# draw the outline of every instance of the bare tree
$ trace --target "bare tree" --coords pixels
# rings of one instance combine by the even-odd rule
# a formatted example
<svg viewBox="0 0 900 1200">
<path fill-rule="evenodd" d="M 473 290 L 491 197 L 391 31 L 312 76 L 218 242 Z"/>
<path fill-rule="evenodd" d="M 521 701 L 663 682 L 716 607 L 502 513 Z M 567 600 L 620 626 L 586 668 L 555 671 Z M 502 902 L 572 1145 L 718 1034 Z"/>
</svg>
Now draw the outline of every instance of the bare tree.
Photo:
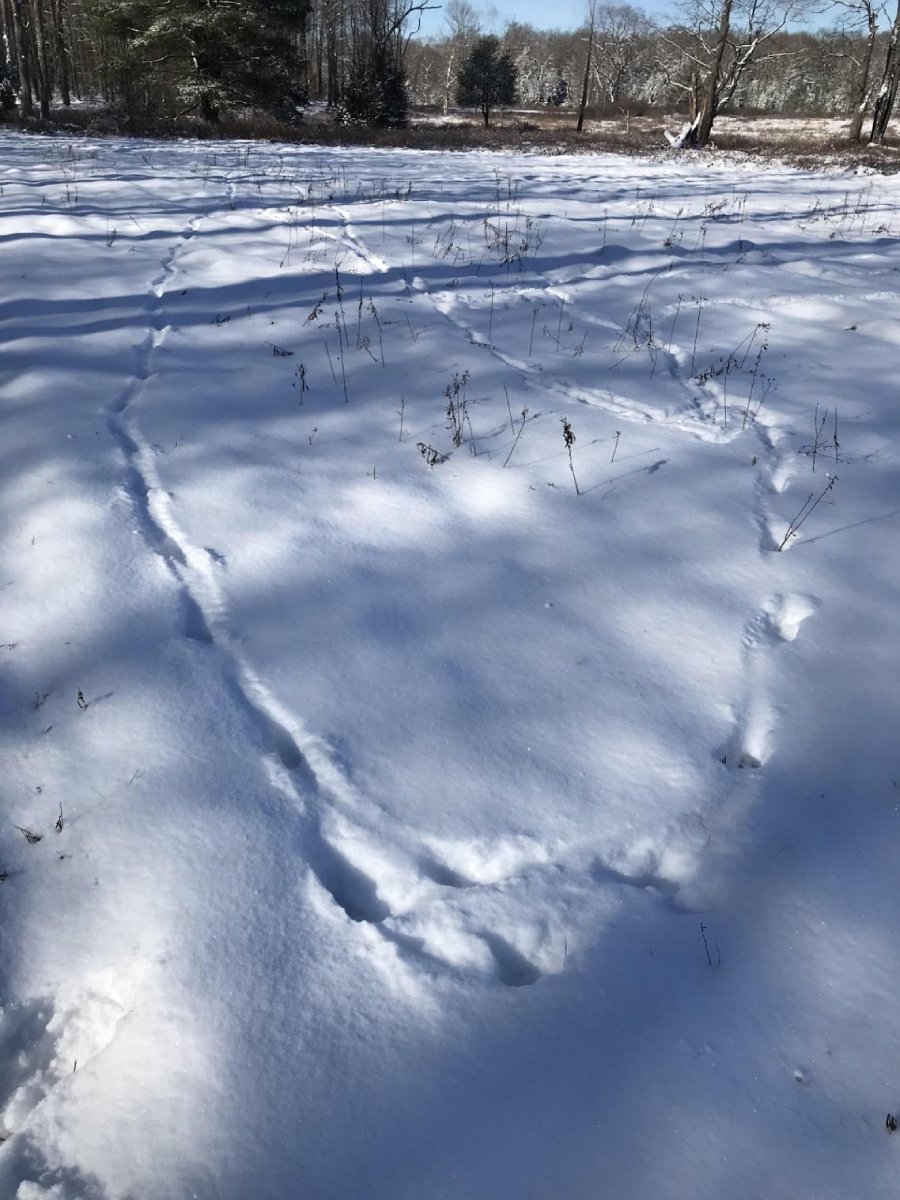
<svg viewBox="0 0 900 1200">
<path fill-rule="evenodd" d="M 894 106 L 900 77 L 900 1 L 890 33 L 881 84 L 875 99 L 872 129 L 869 140 L 876 143 L 883 142 Z"/>
<path fill-rule="evenodd" d="M 704 146 L 708 143 L 716 115 L 732 101 L 739 86 L 757 61 L 771 52 L 771 42 L 803 9 L 806 0 L 688 0 L 687 13 L 689 20 L 681 32 L 685 35 L 676 41 L 671 33 L 663 35 L 663 41 L 676 48 L 682 64 L 690 73 L 690 81 L 681 85 L 689 97 L 691 117 L 678 136 L 668 135 L 672 146 Z"/>
<path fill-rule="evenodd" d="M 603 94 L 610 104 L 619 103 L 629 83 L 629 76 L 632 71 L 641 46 L 653 31 L 653 25 L 644 12 L 630 5 L 618 5 L 601 5 L 597 11 L 597 39 L 594 73 Z"/>
<path fill-rule="evenodd" d="M 582 132 L 587 104 L 592 62 L 593 49 L 597 14 L 598 0 L 588 0 L 587 7 L 587 23 L 588 33 L 586 54 L 580 102 L 577 123 L 577 132 Z"/>
<path fill-rule="evenodd" d="M 11 52 L 10 56 L 15 62 L 18 79 L 19 108 L 23 117 L 31 117 L 34 111 L 33 96 L 33 65 L 30 31 L 27 22 L 27 13 L 20 0 L 3 0 L 4 22 L 7 42 Z"/>
<path fill-rule="evenodd" d="M 470 0 L 448 0 L 444 15 L 444 21 L 448 30 L 443 102 L 443 111 L 446 116 L 450 103 L 451 97 L 455 96 L 459 66 L 471 48 L 473 42 L 480 32 L 480 24 L 477 11 Z"/>
<path fill-rule="evenodd" d="M 54 65 L 52 49 L 47 24 L 47 17 L 42 0 L 31 0 L 29 22 L 32 26 L 35 51 L 34 59 L 36 79 L 41 118 L 45 121 L 49 121 L 52 98 L 54 79 L 53 71 Z"/>
<path fill-rule="evenodd" d="M 848 13 L 847 21 L 850 26 L 855 27 L 865 20 L 866 34 L 860 56 L 853 56 L 856 69 L 850 108 L 851 121 L 849 133 L 850 139 L 857 142 L 861 140 L 862 127 L 869 98 L 871 68 L 877 35 L 879 10 L 873 0 L 836 0 L 837 5 Z"/>
<path fill-rule="evenodd" d="M 71 103 L 70 60 L 66 34 L 66 7 L 65 0 L 50 0 L 50 13 L 52 25 L 53 48 L 59 87 L 62 101 L 65 107 L 69 107 Z"/>
</svg>

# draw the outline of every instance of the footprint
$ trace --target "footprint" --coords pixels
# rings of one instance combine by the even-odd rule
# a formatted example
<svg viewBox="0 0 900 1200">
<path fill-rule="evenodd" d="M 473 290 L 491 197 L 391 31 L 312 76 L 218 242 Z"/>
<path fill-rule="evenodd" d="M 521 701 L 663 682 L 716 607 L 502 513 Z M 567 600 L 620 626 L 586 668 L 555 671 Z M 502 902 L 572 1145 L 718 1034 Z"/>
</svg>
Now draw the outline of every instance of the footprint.
<svg viewBox="0 0 900 1200">
<path fill-rule="evenodd" d="M 306 849 L 309 866 L 318 880 L 335 902 L 352 921 L 379 924 L 391 915 L 391 910 L 378 894 L 377 883 L 361 869 L 353 864 L 323 836 L 318 827 L 311 827 L 308 832 Z"/>
<path fill-rule="evenodd" d="M 50 1000 L 36 1000 L 6 1008 L 0 1016 L 0 1135 L 4 1140 L 21 1127 L 28 1115 L 41 1101 L 54 1082 L 50 1069 L 55 1056 L 56 1039 L 48 1029 L 55 1013 Z"/>
<path fill-rule="evenodd" d="M 84 1067 L 113 1040 L 117 1027 L 128 1011 L 116 999 L 91 989 L 80 994 L 77 1005 L 56 1010 L 53 1000 L 38 999 L 11 1006 L 0 1012 L 0 1138 L 7 1139 L 24 1127 L 30 1114 L 59 1082 Z"/>
<path fill-rule="evenodd" d="M 745 714 L 737 719 L 731 737 L 717 753 L 719 760 L 730 769 L 760 769 L 771 756 L 776 722 L 774 713 L 765 702 L 760 700 L 752 703 Z"/>
<path fill-rule="evenodd" d="M 800 593 L 788 593 L 783 596 L 777 595 L 770 598 L 764 607 L 768 620 L 769 629 L 783 641 L 791 642 L 795 640 L 803 622 L 817 611 L 819 604 L 818 598 Z"/>
<path fill-rule="evenodd" d="M 207 645 L 213 644 L 213 636 L 200 607 L 194 599 L 185 591 L 182 595 L 183 622 L 184 634 L 188 639 Z"/>
<path fill-rule="evenodd" d="M 267 713 L 254 707 L 249 700 L 247 702 L 259 726 L 268 748 L 277 755 L 285 768 L 290 771 L 295 771 L 305 766 L 305 759 L 290 732 Z"/>
<path fill-rule="evenodd" d="M 45 1150 L 25 1133 L 11 1143 L 0 1164 L 0 1193 L 5 1197 L 15 1196 L 16 1200 L 107 1200 L 108 1194 L 97 1179 L 76 1167 L 55 1165 L 48 1160 Z"/>
<path fill-rule="evenodd" d="M 126 455 L 133 456 L 139 454 L 139 448 L 132 438 L 125 431 L 122 427 L 120 422 L 115 416 L 111 415 L 107 419 L 107 428 L 111 435 L 118 440 Z"/>
<path fill-rule="evenodd" d="M 642 890 L 650 889 L 665 897 L 673 897 L 679 889 L 680 884 L 664 875 L 660 868 L 660 856 L 658 852 L 651 849 L 641 856 L 643 860 L 634 864 L 628 863 L 625 869 L 619 868 L 598 858 L 590 868 L 591 877 L 597 882 L 623 885 Z"/>
<path fill-rule="evenodd" d="M 781 494 L 785 491 L 795 472 L 796 468 L 795 460 L 784 455 L 776 463 L 769 477 L 769 487 L 772 493 Z"/>
<path fill-rule="evenodd" d="M 730 751 L 726 751 L 721 760 L 723 764 L 731 768 L 742 769 L 759 769 L 762 765 L 762 759 L 749 750 L 740 748 L 742 739 L 738 738 Z"/>
<path fill-rule="evenodd" d="M 501 883 L 531 867 L 549 863 L 551 858 L 548 848 L 533 838 L 522 835 L 504 838 L 464 839 L 430 839 L 428 844 L 431 852 L 422 865 L 423 873 L 434 882 L 451 887 L 468 887 Z"/>
<path fill-rule="evenodd" d="M 779 641 L 788 642 L 795 640 L 803 622 L 819 608 L 819 602 L 815 597 L 799 593 L 770 595 L 747 625 L 743 636 L 745 702 L 733 712 L 734 725 L 731 737 L 715 752 L 718 760 L 731 769 L 760 769 L 771 756 L 777 722 L 777 714 L 764 698 L 767 660 L 766 648 Z"/>
<path fill-rule="evenodd" d="M 536 966 L 508 941 L 497 933 L 484 932 L 482 936 L 495 961 L 499 981 L 507 987 L 520 987 L 533 985 L 542 977 L 542 973 Z"/>
<path fill-rule="evenodd" d="M 185 567 L 187 561 L 183 550 L 178 544 L 165 530 L 153 514 L 151 502 L 151 489 L 141 471 L 132 464 L 125 469 L 124 491 L 131 501 L 142 529 L 143 535 L 154 550 L 170 564 L 175 563 Z"/>
<path fill-rule="evenodd" d="M 439 886 L 457 889 L 463 889 L 477 886 L 474 880 L 470 879 L 439 861 L 426 857 L 419 859 L 418 866 L 423 876 Z"/>
<path fill-rule="evenodd" d="M 782 549 L 782 545 L 786 529 L 786 523 L 781 518 L 758 513 L 756 520 L 759 531 L 759 549 L 764 552 L 778 552 Z"/>
<path fill-rule="evenodd" d="M 286 769 L 297 774 L 307 788 L 313 792 L 318 791 L 318 780 L 292 734 L 278 719 L 267 710 L 262 699 L 257 700 L 251 694 L 252 685 L 245 686 L 230 670 L 226 677 L 227 685 L 234 699 L 256 727 L 265 750 L 276 755 Z"/>
<path fill-rule="evenodd" d="M 145 500 L 149 494 L 149 488 L 141 473 L 134 466 L 130 466 L 126 469 L 125 476 L 125 485 L 127 490 L 133 498 L 138 499 Z M 136 445 L 129 437 L 128 446 Z"/>
</svg>

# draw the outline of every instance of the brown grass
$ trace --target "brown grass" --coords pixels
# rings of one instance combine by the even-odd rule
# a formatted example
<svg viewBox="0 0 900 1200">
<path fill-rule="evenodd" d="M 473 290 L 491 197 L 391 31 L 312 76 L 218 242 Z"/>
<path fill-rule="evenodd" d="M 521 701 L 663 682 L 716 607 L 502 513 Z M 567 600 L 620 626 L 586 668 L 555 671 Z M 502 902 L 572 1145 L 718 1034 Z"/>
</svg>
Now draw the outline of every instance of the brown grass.
<svg viewBox="0 0 900 1200">
<path fill-rule="evenodd" d="M 441 123 L 436 113 L 423 110 L 414 111 L 408 129 L 378 129 L 339 124 L 323 113 L 290 124 L 260 113 L 248 116 L 227 115 L 214 126 L 193 118 L 129 118 L 114 110 L 58 109 L 49 124 L 8 119 L 4 123 L 27 131 L 55 134 L 77 133 L 98 136 L 194 137 L 202 140 L 245 139 L 325 146 L 351 146 L 460 152 L 475 149 L 526 152 L 547 155 L 608 152 L 631 155 L 669 154 L 662 133 L 663 127 L 677 128 L 681 118 L 656 110 L 635 115 L 593 116 L 579 135 L 575 128 L 576 114 L 569 109 L 496 114 L 488 128 L 472 113 L 455 113 L 452 123 Z M 900 140 L 893 136 L 882 146 L 857 145 L 834 133 L 835 123 L 806 118 L 798 130 L 797 121 L 770 115 L 721 122 L 707 155 L 723 151 L 786 161 L 811 169 L 825 162 L 864 165 L 884 172 L 900 169 Z"/>
</svg>

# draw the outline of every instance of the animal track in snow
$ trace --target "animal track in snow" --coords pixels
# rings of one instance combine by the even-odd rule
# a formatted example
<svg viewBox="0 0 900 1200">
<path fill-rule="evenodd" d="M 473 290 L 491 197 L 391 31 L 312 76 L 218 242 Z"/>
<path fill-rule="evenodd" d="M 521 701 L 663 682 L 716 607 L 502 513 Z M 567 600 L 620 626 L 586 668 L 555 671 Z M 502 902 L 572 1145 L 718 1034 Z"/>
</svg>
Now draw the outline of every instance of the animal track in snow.
<svg viewBox="0 0 900 1200">
<path fill-rule="evenodd" d="M 715 386 L 705 385 L 701 392 L 692 388 L 689 381 L 682 377 L 680 351 L 657 347 L 657 352 L 664 354 L 667 374 L 682 390 L 685 402 L 668 411 L 642 402 L 606 388 L 598 389 L 587 387 L 567 379 L 556 371 L 553 372 L 553 390 L 570 400 L 606 411 L 619 418 L 637 424 L 658 423 L 705 441 L 730 442 L 740 435 L 741 429 L 739 422 L 733 422 L 726 428 L 714 421 L 714 413 L 721 401 Z M 430 292 L 422 277 L 414 277 L 411 285 L 414 291 L 428 300 L 434 310 L 474 345 L 486 350 L 499 362 L 517 372 L 524 388 L 544 388 L 541 366 L 505 353 L 459 316 L 457 310 L 468 305 L 454 292 Z"/>
<path fill-rule="evenodd" d="M 181 569 L 187 566 L 186 555 L 179 542 L 167 528 L 161 510 L 159 490 L 152 466 L 152 451 L 143 446 L 139 434 L 129 425 L 128 410 L 153 373 L 153 357 L 169 333 L 171 326 L 161 321 L 157 312 L 169 280 L 175 271 L 177 258 L 186 241 L 194 236 L 196 223 L 202 218 L 198 215 L 191 219 L 184 233 L 171 245 L 158 274 L 147 287 L 148 295 L 152 298 L 151 319 L 153 324 L 137 349 L 137 363 L 133 377 L 118 396 L 105 408 L 107 428 L 117 442 L 125 460 L 123 489 L 132 504 L 142 535 L 166 566 L 178 583 L 184 637 L 208 646 L 214 639 L 201 606 L 190 593 L 181 576 Z"/>
<path fill-rule="evenodd" d="M 320 227 L 319 233 L 341 244 L 367 266 L 372 274 L 385 274 L 389 269 L 389 265 L 383 258 L 371 251 L 357 234 L 347 215 L 346 211 L 336 205 L 332 204 L 328 206 L 339 218 L 342 228 L 341 234 L 335 235 Z"/>
<path fill-rule="evenodd" d="M 305 849 L 308 864 L 318 880 L 335 902 L 352 921 L 379 924 L 391 915 L 389 907 L 379 895 L 376 882 L 365 872 L 351 863 L 336 847 L 323 836 L 318 826 L 313 826 L 307 833 Z"/>
<path fill-rule="evenodd" d="M 754 698 L 742 710 L 734 710 L 734 726 L 731 736 L 717 753 L 721 763 L 730 769 L 759 769 L 766 763 L 771 755 L 776 723 L 774 712 L 766 703 Z"/>
<path fill-rule="evenodd" d="M 46 1095 L 53 1082 L 50 1068 L 55 1056 L 55 1038 L 48 1028 L 53 1017 L 52 1002 L 39 1000 L 5 1009 L 0 1016 L 0 1117 L 0 1136 L 5 1140 L 23 1124 L 28 1115 Z"/>
<path fill-rule="evenodd" d="M 463 875 L 449 867 L 446 864 L 426 856 L 419 860 L 419 867 L 424 877 L 441 887 L 457 889 L 463 889 L 476 886 L 475 881 Z"/>
<path fill-rule="evenodd" d="M 819 603 L 815 597 L 797 593 L 769 596 L 748 624 L 743 637 L 744 687 L 745 694 L 742 702 L 732 708 L 734 725 L 731 735 L 717 752 L 717 756 L 728 768 L 757 769 L 764 765 L 772 753 L 777 715 L 765 696 L 767 650 L 780 643 L 794 641 L 803 622 L 818 609 Z"/>
<path fill-rule="evenodd" d="M 757 415 L 753 422 L 753 426 L 761 443 L 769 458 L 775 459 L 764 466 L 761 480 L 768 491 L 777 495 L 782 494 L 788 486 L 796 471 L 796 457 L 789 452 L 780 449 L 786 438 L 785 433 L 774 424 L 767 424 L 765 416 Z"/>
<path fill-rule="evenodd" d="M 775 636 L 783 641 L 791 642 L 795 640 L 803 622 L 815 613 L 819 606 L 819 601 L 814 597 L 799 593 L 771 596 L 763 607 L 768 619 L 768 627 Z"/>
<path fill-rule="evenodd" d="M 107 422 L 126 460 L 124 487 L 137 515 L 140 529 L 151 549 L 161 558 L 178 584 L 184 636 L 214 648 L 223 659 L 222 679 L 235 704 L 255 730 L 263 753 L 275 757 L 284 773 L 279 780 L 279 790 L 293 804 L 297 817 L 304 859 L 316 879 L 336 905 L 353 921 L 378 925 L 391 915 L 391 907 L 381 896 L 375 879 L 344 852 L 341 841 L 355 839 L 324 836 L 319 817 L 309 809 L 312 800 L 326 800 L 318 777 L 292 728 L 292 723 L 253 674 L 226 624 L 225 607 L 216 573 L 225 565 L 224 557 L 211 549 L 194 547 L 181 530 L 171 510 L 171 498 L 160 486 L 152 448 L 146 444 L 135 424 L 128 422 L 128 409 L 153 371 L 153 356 L 169 329 L 156 315 L 174 270 L 179 246 L 174 245 L 162 265 L 162 271 L 150 284 L 158 327 L 150 330 L 139 350 L 136 375 L 107 410 Z M 344 791 L 333 764 L 325 762 L 326 775 Z M 374 270 L 378 262 L 367 259 Z"/>
<path fill-rule="evenodd" d="M 562 945 L 553 947 L 532 914 L 517 917 L 505 888 L 512 878 L 503 872 L 522 863 L 523 849 L 545 862 L 548 856 L 529 838 L 494 839 L 487 854 L 485 844 L 475 845 L 466 861 L 491 882 L 479 882 L 461 873 L 428 852 L 416 858 L 383 842 L 348 820 L 331 816 L 327 831 L 313 820 L 304 825 L 304 856 L 316 880 L 351 921 L 371 925 L 407 961 L 434 970 L 473 972 L 514 988 L 533 984 L 545 974 L 561 969 Z M 460 857 L 466 858 L 464 842 L 452 843 Z"/>
<path fill-rule="evenodd" d="M 613 859 L 565 863 L 548 847 L 524 836 L 475 840 L 430 840 L 427 849 L 417 857 L 405 855 L 394 845 L 387 847 L 342 819 L 326 836 L 318 827 L 307 841 L 307 859 L 315 875 L 337 905 L 351 920 L 376 926 L 380 936 L 394 947 L 406 962 L 428 970 L 477 975 L 509 987 L 529 986 L 564 969 L 567 957 L 565 929 L 547 915 L 547 889 L 558 898 L 560 884 L 577 892 L 592 882 L 653 891 L 680 912 L 675 898 L 683 881 L 694 872 L 690 855 L 643 839 Z M 533 897 L 529 875 L 536 889 Z"/>
<path fill-rule="evenodd" d="M 793 459 L 783 455 L 776 463 L 772 469 L 769 478 L 770 490 L 775 494 L 782 494 L 787 488 L 795 472 L 796 467 Z"/>
<path fill-rule="evenodd" d="M 632 872 L 620 869 L 598 859 L 591 868 L 591 875 L 597 882 L 619 884 L 643 890 L 651 889 L 666 897 L 674 896 L 681 885 L 661 872 L 659 856 L 652 852 L 644 864 Z"/>
<path fill-rule="evenodd" d="M 201 608 L 187 590 L 184 590 L 181 595 L 183 627 L 185 638 L 207 645 L 211 645 L 214 639 Z"/>
<path fill-rule="evenodd" d="M 543 976 L 537 966 L 518 950 L 514 945 L 498 934 L 486 932 L 483 937 L 496 963 L 498 980 L 503 984 L 510 987 L 519 987 L 533 985 Z"/>
<path fill-rule="evenodd" d="M 225 684 L 237 707 L 245 714 L 256 729 L 263 751 L 276 757 L 288 774 L 292 788 L 300 784 L 305 794 L 314 795 L 320 791 L 319 779 L 294 734 L 258 681 L 254 680 L 240 659 L 233 655 L 226 659 Z M 219 646 L 222 656 L 228 656 L 228 647 Z"/>
<path fill-rule="evenodd" d="M 132 461 L 126 468 L 124 482 L 125 491 L 132 501 L 144 537 L 152 546 L 158 555 L 165 560 L 171 568 L 176 564 L 183 566 L 186 562 L 184 553 L 178 544 L 162 526 L 152 512 L 151 488 L 138 466 Z M 133 461 L 138 457 L 125 452 Z"/>
<path fill-rule="evenodd" d="M 548 864 L 552 857 L 544 844 L 526 836 L 511 836 L 504 838 L 469 839 L 456 841 L 446 839 L 429 839 L 429 852 L 423 860 L 422 869 L 427 876 L 439 885 L 458 888 L 497 884 L 520 874 L 529 867 Z"/>
<path fill-rule="evenodd" d="M 84 1067 L 112 1041 L 119 1023 L 127 1012 L 113 997 L 87 990 L 72 1008 L 57 1009 L 50 999 L 37 999 L 0 1010 L 0 1138 L 8 1139 L 25 1125 L 29 1115 L 58 1083 Z"/>
<path fill-rule="evenodd" d="M 148 292 L 159 300 L 163 297 L 171 280 L 177 271 L 177 258 L 196 233 L 196 226 L 203 219 L 203 215 L 197 214 L 191 219 L 178 239 L 171 246 L 167 254 L 160 262 L 160 270 L 151 282 Z"/>
<path fill-rule="evenodd" d="M 164 560 L 180 590 L 184 636 L 207 645 L 222 659 L 222 673 L 233 700 L 246 716 L 286 801 L 294 807 L 300 852 L 312 875 L 339 911 L 353 923 L 371 926 L 411 956 L 417 954 L 455 970 L 470 965 L 507 986 L 522 987 L 562 968 L 563 936 L 541 930 L 528 902 L 521 914 L 510 910 L 518 900 L 508 885 L 528 872 L 545 872 L 544 886 L 560 868 L 549 848 L 528 837 L 504 837 L 471 841 L 432 840 L 404 852 L 350 825 L 334 819 L 336 811 L 354 808 L 352 788 L 340 780 L 338 767 L 315 749 L 307 753 L 310 741 L 253 676 L 239 643 L 230 631 L 221 586 L 223 562 L 213 550 L 192 544 L 179 525 L 170 498 L 160 486 L 154 452 L 127 411 L 153 373 L 154 354 L 168 332 L 161 315 L 166 286 L 175 269 L 176 246 L 150 289 L 156 301 L 150 318 L 155 324 L 140 347 L 135 377 L 106 414 L 126 461 L 126 487 L 148 545 Z M 604 880 L 673 895 L 678 886 L 658 862 L 649 862 L 633 870 L 607 865 Z M 572 398 L 601 405 L 634 420 L 678 423 L 660 413 L 611 395 L 607 401 L 564 384 Z M 347 226 L 347 240 L 373 271 L 385 269 Z M 696 433 L 694 416 L 682 426 Z M 456 324 L 457 311 L 442 314 Z M 721 436 L 717 429 L 701 436 Z"/>
</svg>

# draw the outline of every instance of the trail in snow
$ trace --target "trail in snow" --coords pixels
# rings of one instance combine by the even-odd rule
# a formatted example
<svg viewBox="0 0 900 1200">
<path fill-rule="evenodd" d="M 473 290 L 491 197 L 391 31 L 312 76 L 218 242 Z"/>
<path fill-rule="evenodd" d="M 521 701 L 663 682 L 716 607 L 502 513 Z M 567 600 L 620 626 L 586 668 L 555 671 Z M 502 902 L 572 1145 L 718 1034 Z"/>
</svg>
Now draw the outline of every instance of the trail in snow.
<svg viewBox="0 0 900 1200">
<path fill-rule="evenodd" d="M 894 183 L 701 163 L 392 154 L 239 146 L 85 146 L 57 164 L 12 138 L 21 166 L 0 221 L 18 280 L 16 306 L 0 307 L 7 430 L 3 591 L 9 630 L 0 661 L 4 753 L 11 762 L 2 857 L 0 1187 L 18 1200 L 213 1197 L 353 1196 L 593 1195 L 599 1177 L 622 1197 L 656 1194 L 722 1199 L 884 1189 L 892 1171 L 881 1110 L 896 1104 L 895 935 L 889 922 L 896 773 L 889 748 L 895 564 L 882 550 L 896 516 L 893 251 Z M 842 480 L 783 552 L 777 549 L 800 504 L 836 470 Z M 837 457 L 810 453 L 817 407 L 839 417 Z M 25 184 L 48 199 L 37 216 Z"/>
<path fill-rule="evenodd" d="M 134 505 L 140 527 L 151 549 L 162 559 L 180 589 L 184 617 L 183 632 L 187 638 L 208 645 L 222 657 L 222 677 L 234 703 L 247 714 L 265 751 L 276 756 L 287 773 L 278 778 L 282 791 L 297 808 L 306 849 L 306 862 L 351 920 L 382 921 L 389 911 L 378 901 L 374 883 L 344 859 L 320 832 L 320 816 L 309 808 L 313 801 L 323 802 L 322 781 L 306 755 L 310 753 L 331 784 L 346 792 L 346 785 L 335 768 L 300 728 L 296 717 L 287 714 L 270 695 L 241 652 L 228 625 L 227 609 L 207 551 L 191 544 L 178 524 L 154 466 L 154 451 L 141 434 L 137 417 L 130 412 L 154 370 L 154 355 L 171 327 L 164 317 L 166 292 L 178 273 L 178 260 L 204 217 L 196 216 L 169 250 L 148 290 L 153 299 L 151 328 L 139 351 L 139 372 L 107 410 L 110 429 L 120 446 L 127 464 L 125 487 Z"/>
</svg>

